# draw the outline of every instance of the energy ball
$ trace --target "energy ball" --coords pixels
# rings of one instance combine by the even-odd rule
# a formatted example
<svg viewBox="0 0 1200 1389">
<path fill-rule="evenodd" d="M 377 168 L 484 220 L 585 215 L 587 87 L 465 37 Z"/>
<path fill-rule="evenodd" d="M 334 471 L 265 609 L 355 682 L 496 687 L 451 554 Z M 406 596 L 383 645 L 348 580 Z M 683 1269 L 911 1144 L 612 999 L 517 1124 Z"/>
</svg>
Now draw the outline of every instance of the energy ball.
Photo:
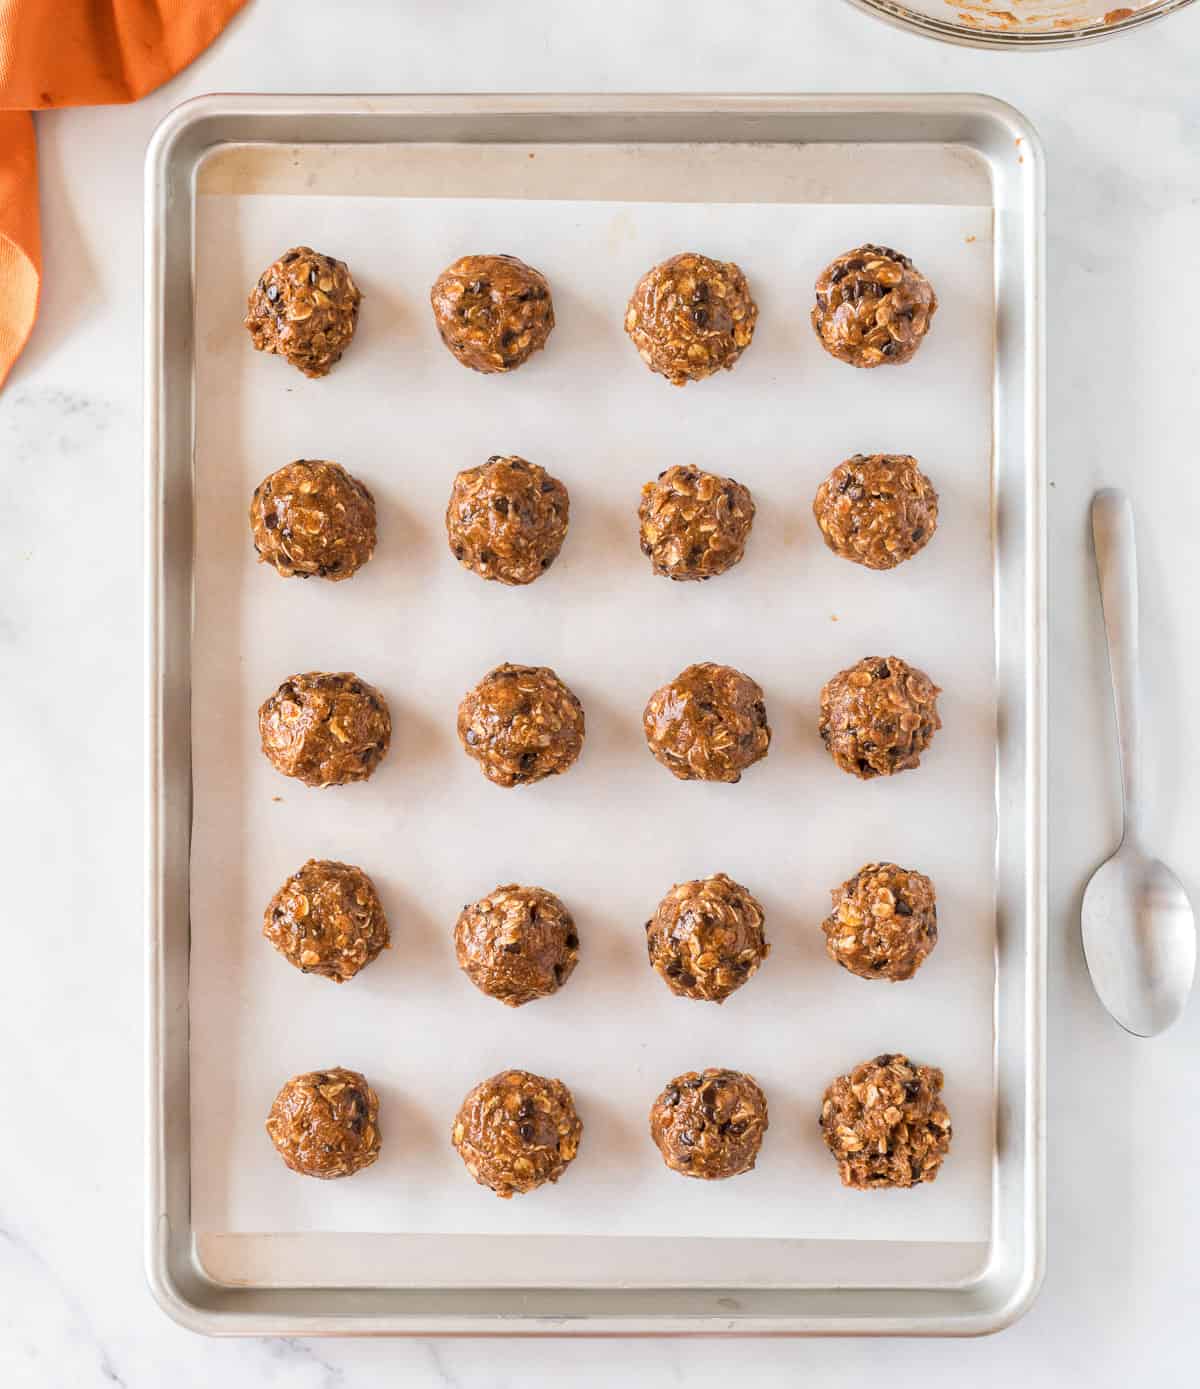
<svg viewBox="0 0 1200 1389">
<path fill-rule="evenodd" d="M 747 981 L 770 953 L 763 933 L 764 913 L 759 901 L 744 887 L 723 873 L 677 885 L 663 898 L 646 927 L 647 950 L 651 965 L 675 995 L 720 1003 Z"/>
<path fill-rule="evenodd" d="M 466 753 L 478 762 L 482 773 L 495 784 L 506 788 L 534 783 L 566 771 L 580 755 L 585 729 L 583 705 L 550 668 L 503 664 L 491 670 L 460 702 L 457 721 L 458 735 Z"/>
<path fill-rule="evenodd" d="M 376 543 L 376 512 L 373 498 L 366 486 L 335 462 L 320 460 L 297 460 L 273 472 L 255 489 L 250 506 L 250 522 L 255 549 L 261 561 L 270 564 L 282 577 L 321 577 L 336 581 L 347 579 L 372 558 Z"/>
<path fill-rule="evenodd" d="M 859 454 L 841 462 L 819 486 L 813 504 L 813 513 L 828 548 L 839 556 L 875 570 L 891 570 L 920 552 L 933 536 L 938 520 L 938 494 L 912 456 L 883 454 L 866 456 Z"/>
<path fill-rule="evenodd" d="M 530 584 L 552 565 L 564 542 L 569 521 L 569 496 L 565 486 L 541 467 L 516 456 L 494 456 L 481 466 L 457 473 L 445 517 L 450 550 L 460 563 L 483 578 L 514 586 Z"/>
<path fill-rule="evenodd" d="M 755 505 L 748 489 L 737 481 L 687 466 L 672 466 L 643 486 L 639 510 L 641 551 L 650 559 L 654 574 L 681 581 L 709 579 L 727 571 L 742 559 L 755 514 Z"/>
<path fill-rule="evenodd" d="M 311 379 L 325 376 L 342 355 L 354 336 L 362 296 L 345 263 L 302 246 L 288 250 L 262 274 L 249 296 L 245 323 L 256 350 L 278 354 Z"/>
<path fill-rule="evenodd" d="M 336 861 L 310 859 L 278 889 L 265 910 L 263 934 L 281 955 L 302 972 L 317 974 L 341 984 L 376 958 L 390 943 L 388 922 L 374 885 L 362 868 Z"/>
<path fill-rule="evenodd" d="M 711 1068 L 701 1072 L 690 1071 L 673 1079 L 656 1099 L 650 1110 L 650 1133 L 667 1167 L 681 1175 L 705 1180 L 725 1179 L 753 1170 L 768 1123 L 767 1098 L 752 1076 L 732 1070 Z"/>
<path fill-rule="evenodd" d="M 708 662 L 689 666 L 672 681 L 652 694 L 643 714 L 643 728 L 649 748 L 656 759 L 678 779 L 736 783 L 747 768 L 767 755 L 771 736 L 761 687 L 753 679 L 731 667 Z"/>
<path fill-rule="evenodd" d="M 557 896 L 542 888 L 510 884 L 497 887 L 489 895 L 463 908 L 454 930 L 457 964 L 480 991 L 514 1008 L 554 993 L 568 980 L 579 959 L 579 938 L 571 913 Z"/>
<path fill-rule="evenodd" d="M 915 768 L 941 725 L 936 703 L 940 688 L 923 672 L 893 657 L 867 657 L 833 677 L 822 689 L 820 700 L 819 734 L 837 765 L 844 771 L 865 780 Z"/>
<path fill-rule="evenodd" d="M 822 923 L 828 957 L 861 978 L 899 981 L 911 978 L 937 943 L 938 933 L 934 885 L 929 877 L 891 863 L 870 863 L 832 892 L 833 912 Z"/>
<path fill-rule="evenodd" d="M 369 779 L 390 746 L 391 722 L 387 704 L 381 692 L 352 673 L 310 672 L 289 677 L 259 709 L 259 728 L 263 753 L 278 771 L 313 787 L 325 787 Z"/>
<path fill-rule="evenodd" d="M 706 378 L 720 369 L 731 369 L 752 340 L 758 311 L 743 273 L 737 264 L 718 261 L 693 252 L 675 256 L 649 270 L 638 283 L 626 308 L 625 329 L 646 366 L 678 387 Z"/>
<path fill-rule="evenodd" d="M 281 1088 L 272 1104 L 265 1127 L 278 1153 L 290 1170 L 312 1178 L 329 1179 L 350 1176 L 375 1162 L 380 1153 L 381 1138 L 377 1123 L 379 1099 L 362 1074 L 350 1069 L 339 1067 L 294 1076 Z"/>
<path fill-rule="evenodd" d="M 457 260 L 440 274 L 431 290 L 431 304 L 441 340 L 463 365 L 483 374 L 508 372 L 524 364 L 533 353 L 543 348 L 555 322 L 549 283 L 541 273 L 510 255 L 469 255 Z"/>
<path fill-rule="evenodd" d="M 816 303 L 811 315 L 814 331 L 825 350 L 843 362 L 862 368 L 902 364 L 912 359 L 929 329 L 939 302 L 931 285 L 906 256 L 890 248 L 867 244 L 839 256 L 822 271 L 816 282 Z"/>
<path fill-rule="evenodd" d="M 559 1179 L 577 1153 L 583 1129 L 568 1088 L 558 1079 L 549 1079 L 521 1070 L 506 1070 L 480 1083 L 467 1095 L 455 1119 L 451 1136 L 452 1143 L 475 1180 L 505 1200 Z"/>
<path fill-rule="evenodd" d="M 940 1097 L 944 1078 L 939 1068 L 913 1065 L 904 1054 L 882 1054 L 855 1067 L 849 1074 L 836 1078 L 825 1091 L 819 1121 L 824 1142 L 836 1159 L 843 1185 L 857 1189 L 908 1187 L 935 1180 L 951 1142 L 950 1116 Z"/>
</svg>

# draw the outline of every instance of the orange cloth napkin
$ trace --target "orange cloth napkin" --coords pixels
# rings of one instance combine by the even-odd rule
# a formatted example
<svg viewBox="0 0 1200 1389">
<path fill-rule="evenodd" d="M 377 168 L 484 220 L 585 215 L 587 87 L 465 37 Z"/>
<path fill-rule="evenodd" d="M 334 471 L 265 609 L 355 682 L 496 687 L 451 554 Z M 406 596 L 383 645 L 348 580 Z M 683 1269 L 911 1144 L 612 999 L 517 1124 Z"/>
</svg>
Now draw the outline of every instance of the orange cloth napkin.
<svg viewBox="0 0 1200 1389">
<path fill-rule="evenodd" d="M 62 106 L 132 102 L 173 77 L 214 40 L 246 0 L 0 0 L 0 387 L 28 339 L 37 315 L 41 270 L 36 149 L 32 111 Z"/>
</svg>

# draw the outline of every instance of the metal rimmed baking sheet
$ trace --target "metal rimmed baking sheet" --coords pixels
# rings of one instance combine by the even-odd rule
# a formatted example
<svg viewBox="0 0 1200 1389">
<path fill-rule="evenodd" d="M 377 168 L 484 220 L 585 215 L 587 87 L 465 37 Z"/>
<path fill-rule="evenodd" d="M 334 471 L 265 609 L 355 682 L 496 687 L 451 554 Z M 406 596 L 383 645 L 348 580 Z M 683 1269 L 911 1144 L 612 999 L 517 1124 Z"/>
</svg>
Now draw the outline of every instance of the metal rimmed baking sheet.
<svg viewBox="0 0 1200 1389">
<path fill-rule="evenodd" d="M 1040 509 L 1037 491 L 1037 173 L 1031 137 L 1012 114 L 965 97 L 958 108 L 938 100 L 914 125 L 941 140 L 848 140 L 856 114 L 828 99 L 724 99 L 704 119 L 700 100 L 631 98 L 628 105 L 530 98 L 487 101 L 374 101 L 280 99 L 238 113 L 237 102 L 195 107 L 161 137 L 151 157 L 151 373 L 152 551 L 166 562 L 151 575 L 155 704 L 168 737 L 152 748 L 156 837 L 152 845 L 151 1062 L 152 1166 L 156 1204 L 151 1239 L 155 1283 L 180 1314 L 212 1330 L 349 1330 L 364 1298 L 382 1310 L 370 1323 L 378 1330 L 494 1329 L 522 1307 L 530 1316 L 510 1329 L 546 1330 L 572 1309 L 590 1309 L 570 1330 L 763 1329 L 806 1331 L 846 1329 L 893 1330 L 901 1308 L 907 1330 L 980 1330 L 1006 1316 L 1015 1290 L 1036 1278 L 1038 1137 L 1028 1105 L 1040 1088 L 1040 1021 L 1039 613 Z M 870 1287 L 846 1288 L 844 1259 L 828 1240 L 787 1240 L 775 1276 L 754 1288 L 698 1279 L 681 1262 L 679 1281 L 633 1297 L 622 1291 L 620 1240 L 597 1240 L 596 1264 L 613 1270 L 590 1287 L 505 1289 L 404 1289 L 394 1286 L 403 1251 L 372 1235 L 354 1255 L 357 1289 L 344 1286 L 349 1249 L 298 1245 L 295 1236 L 195 1238 L 186 1214 L 187 1164 L 186 1059 L 175 1054 L 164 1021 L 178 1022 L 186 978 L 187 920 L 176 919 L 186 878 L 187 746 L 179 747 L 190 653 L 189 609 L 178 604 L 191 582 L 191 317 L 178 292 L 192 288 L 190 176 L 202 151 L 212 156 L 201 180 L 287 178 L 296 166 L 332 191 L 386 189 L 402 168 L 410 195 L 425 173 L 427 191 L 511 187 L 521 153 L 523 196 L 562 198 L 594 174 L 586 195 L 641 186 L 649 197 L 699 201 L 717 185 L 751 201 L 875 201 L 882 186 L 893 200 L 993 205 L 999 322 L 995 408 L 994 490 L 997 662 L 1001 717 L 997 788 L 998 942 L 996 979 L 998 1138 L 989 1239 L 923 1248 L 892 1240 L 872 1250 Z M 864 97 L 859 131 L 903 133 L 902 114 Z M 160 226 L 160 197 L 174 194 L 167 225 Z M 720 1272 L 738 1265 L 715 1251 L 712 1268 Z M 160 548 L 159 526 L 184 539 Z M 298 140 L 297 159 L 271 157 Z M 171 489 L 166 506 L 158 510 L 158 486 Z M 187 351 L 170 350 L 182 327 Z M 164 427 L 177 447 L 165 454 Z"/>
</svg>

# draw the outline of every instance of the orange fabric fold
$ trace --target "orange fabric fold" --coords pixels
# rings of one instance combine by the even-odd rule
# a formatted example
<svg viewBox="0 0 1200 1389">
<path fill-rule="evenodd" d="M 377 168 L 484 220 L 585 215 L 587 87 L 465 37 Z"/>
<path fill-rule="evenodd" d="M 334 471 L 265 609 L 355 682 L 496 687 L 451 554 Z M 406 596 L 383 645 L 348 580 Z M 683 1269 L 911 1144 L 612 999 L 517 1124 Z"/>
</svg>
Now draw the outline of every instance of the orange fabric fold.
<svg viewBox="0 0 1200 1389">
<path fill-rule="evenodd" d="M 53 107 L 121 103 L 135 100 L 168 81 L 209 45 L 247 0 L 0 0 L 0 387 L 32 331 L 40 293 L 41 267 L 35 135 L 30 112 Z"/>
</svg>

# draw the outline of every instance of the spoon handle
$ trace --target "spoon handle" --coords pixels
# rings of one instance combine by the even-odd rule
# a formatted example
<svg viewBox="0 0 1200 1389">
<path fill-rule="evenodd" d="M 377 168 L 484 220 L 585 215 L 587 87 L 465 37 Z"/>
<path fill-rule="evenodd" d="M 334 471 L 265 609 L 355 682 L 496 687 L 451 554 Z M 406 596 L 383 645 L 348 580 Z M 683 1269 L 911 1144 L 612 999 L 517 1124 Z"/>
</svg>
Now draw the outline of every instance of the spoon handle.
<svg viewBox="0 0 1200 1389">
<path fill-rule="evenodd" d="M 1110 666 L 1122 776 L 1125 838 L 1136 839 L 1140 824 L 1140 704 L 1138 686 L 1139 650 L 1137 561 L 1133 512 L 1127 495 L 1116 488 L 1097 491 L 1092 501 L 1092 530 Z"/>
</svg>

